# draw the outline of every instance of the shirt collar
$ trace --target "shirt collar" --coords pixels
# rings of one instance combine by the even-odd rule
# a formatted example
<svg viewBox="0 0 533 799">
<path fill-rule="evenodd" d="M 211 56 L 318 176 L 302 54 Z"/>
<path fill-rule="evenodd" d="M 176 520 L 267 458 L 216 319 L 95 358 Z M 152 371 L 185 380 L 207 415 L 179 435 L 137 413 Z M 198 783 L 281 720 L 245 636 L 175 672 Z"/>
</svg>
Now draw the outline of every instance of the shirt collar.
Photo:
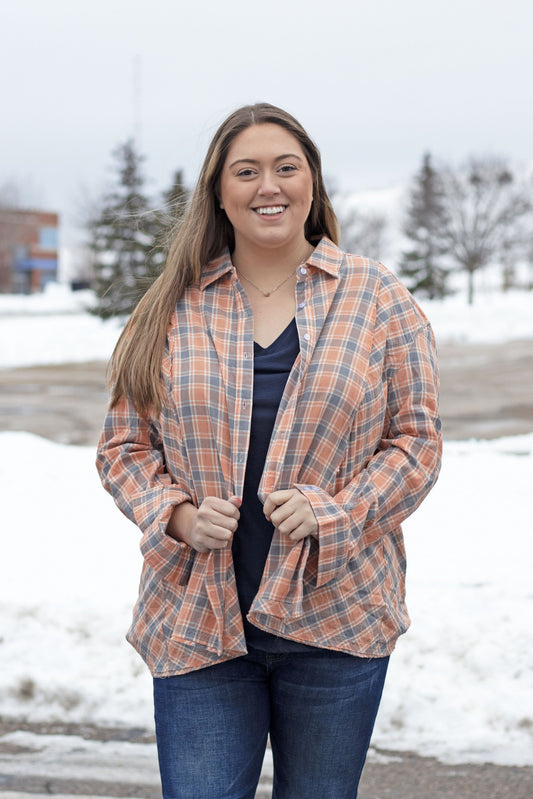
<svg viewBox="0 0 533 799">
<path fill-rule="evenodd" d="M 311 253 L 305 264 L 306 266 L 313 267 L 334 277 L 338 277 L 345 254 L 331 240 L 324 236 Z M 203 271 L 201 276 L 199 285 L 201 291 L 205 290 L 208 286 L 229 272 L 233 272 L 234 270 L 229 249 L 226 248 L 224 252 L 218 257 L 212 260 Z"/>
<path fill-rule="evenodd" d="M 202 272 L 199 283 L 200 289 L 202 291 L 206 289 L 209 285 L 224 275 L 229 272 L 233 272 L 234 268 L 231 259 L 230 253 L 227 247 L 220 256 L 212 260 Z"/>
<path fill-rule="evenodd" d="M 328 238 L 324 236 L 312 252 L 307 260 L 306 265 L 314 267 L 335 277 L 339 277 L 340 269 L 346 254 L 341 250 Z"/>
</svg>

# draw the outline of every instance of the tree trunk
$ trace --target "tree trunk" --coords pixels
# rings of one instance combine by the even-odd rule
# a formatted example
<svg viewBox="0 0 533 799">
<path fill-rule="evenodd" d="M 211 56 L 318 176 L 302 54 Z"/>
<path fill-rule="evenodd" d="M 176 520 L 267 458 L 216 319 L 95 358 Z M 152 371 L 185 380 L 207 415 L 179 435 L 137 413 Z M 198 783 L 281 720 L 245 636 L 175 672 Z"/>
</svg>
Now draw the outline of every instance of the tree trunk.
<svg viewBox="0 0 533 799">
<path fill-rule="evenodd" d="M 468 304 L 473 306 L 474 292 L 474 271 L 469 269 L 468 274 Z"/>
</svg>

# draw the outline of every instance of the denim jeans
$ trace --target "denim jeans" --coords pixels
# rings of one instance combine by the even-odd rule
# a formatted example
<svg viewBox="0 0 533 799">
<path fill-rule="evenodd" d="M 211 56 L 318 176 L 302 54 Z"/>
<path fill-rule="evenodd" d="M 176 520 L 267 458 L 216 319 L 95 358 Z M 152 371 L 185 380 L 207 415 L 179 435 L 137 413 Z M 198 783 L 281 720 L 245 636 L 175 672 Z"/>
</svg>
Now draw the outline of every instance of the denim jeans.
<svg viewBox="0 0 533 799">
<path fill-rule="evenodd" d="M 158 754 L 164 799 L 253 799 L 259 779 L 268 735 L 270 736 L 274 767 L 273 799 L 355 799 L 381 696 L 389 658 L 364 659 L 341 653 L 310 648 L 309 652 L 275 654 L 252 649 L 245 656 L 183 675 L 154 679 L 154 698 Z"/>
<path fill-rule="evenodd" d="M 311 649 L 307 652 L 277 654 L 250 649 L 248 655 L 175 677 L 154 678 L 154 695 L 157 745 L 164 799 L 254 799 L 269 733 L 274 764 L 274 782 L 273 799 L 355 799 L 382 692 L 389 658 L 366 659 L 327 650 Z"/>
</svg>

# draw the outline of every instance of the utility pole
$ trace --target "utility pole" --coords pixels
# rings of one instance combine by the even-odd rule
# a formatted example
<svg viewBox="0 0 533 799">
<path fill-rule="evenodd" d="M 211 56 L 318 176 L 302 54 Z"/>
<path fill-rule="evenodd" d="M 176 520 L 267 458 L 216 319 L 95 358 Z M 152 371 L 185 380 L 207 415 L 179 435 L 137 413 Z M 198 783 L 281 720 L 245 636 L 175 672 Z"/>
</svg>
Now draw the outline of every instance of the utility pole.
<svg viewBox="0 0 533 799">
<path fill-rule="evenodd" d="M 141 149 L 142 117 L 142 59 L 140 54 L 136 54 L 133 59 L 133 134 L 137 149 L 139 152 Z"/>
</svg>

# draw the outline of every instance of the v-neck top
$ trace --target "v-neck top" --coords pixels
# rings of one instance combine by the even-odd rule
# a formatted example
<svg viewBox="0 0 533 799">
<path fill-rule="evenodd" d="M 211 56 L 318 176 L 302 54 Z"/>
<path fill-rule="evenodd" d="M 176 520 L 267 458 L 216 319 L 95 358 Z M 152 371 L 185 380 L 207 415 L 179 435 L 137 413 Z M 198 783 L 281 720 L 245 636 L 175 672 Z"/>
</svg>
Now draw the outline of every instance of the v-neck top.
<svg viewBox="0 0 533 799">
<path fill-rule="evenodd" d="M 250 434 L 250 442 L 245 475 L 239 526 L 234 536 L 232 548 L 237 587 L 247 645 L 264 650 L 280 652 L 309 649 L 307 645 L 281 638 L 260 629 L 247 621 L 246 615 L 258 590 L 271 543 L 274 527 L 264 516 L 263 506 L 257 494 L 279 406 L 289 374 L 299 352 L 299 338 L 295 319 L 293 319 L 276 340 L 265 348 L 254 341 L 254 370 L 253 399 Z"/>
</svg>

